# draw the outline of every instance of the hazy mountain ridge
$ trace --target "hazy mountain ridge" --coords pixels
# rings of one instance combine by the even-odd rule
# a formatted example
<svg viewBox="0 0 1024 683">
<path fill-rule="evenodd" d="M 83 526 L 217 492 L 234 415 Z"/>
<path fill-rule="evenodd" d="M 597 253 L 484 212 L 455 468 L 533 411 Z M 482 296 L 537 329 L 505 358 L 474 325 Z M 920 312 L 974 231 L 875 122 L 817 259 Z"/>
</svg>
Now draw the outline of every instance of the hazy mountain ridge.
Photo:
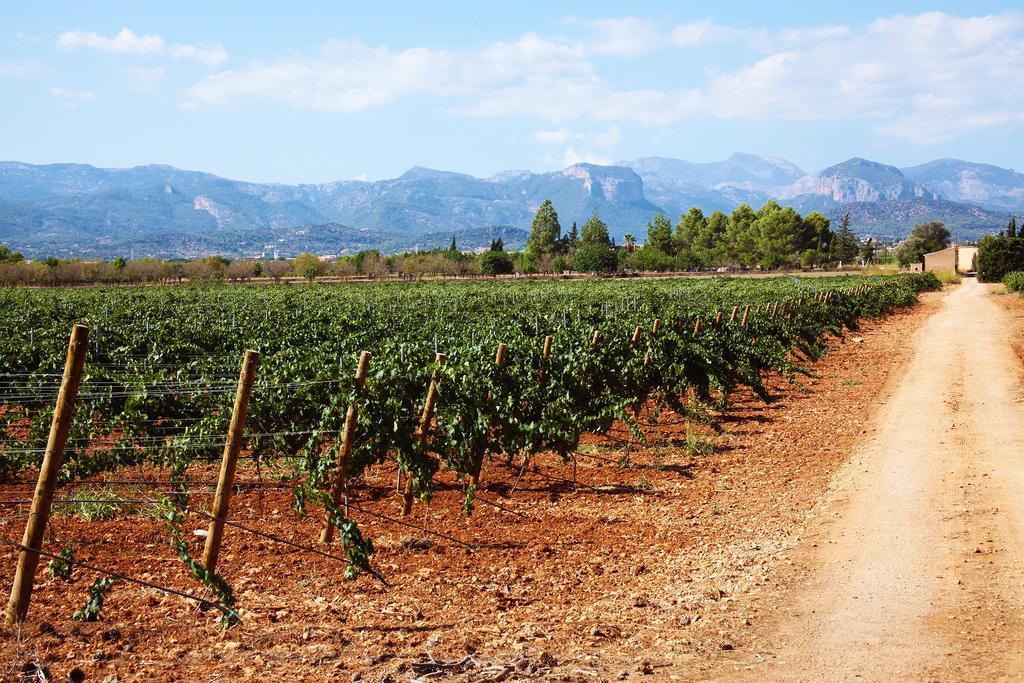
<svg viewBox="0 0 1024 683">
<path fill-rule="evenodd" d="M 802 211 L 819 210 L 835 218 L 850 210 L 857 232 L 900 238 L 918 221 L 936 218 L 948 223 L 963 240 L 1002 227 L 1011 212 L 1024 210 L 1024 174 L 990 165 L 945 159 L 903 169 L 855 157 L 810 175 L 784 159 L 736 153 L 722 162 L 700 163 L 661 157 L 644 158 L 609 166 L 580 163 L 554 172 L 505 171 L 486 178 L 414 166 L 396 179 L 292 185 L 238 181 L 157 164 L 123 169 L 103 169 L 81 164 L 36 165 L 0 161 L 0 241 L 32 254 L 109 255 L 114 250 L 171 255 L 196 255 L 204 249 L 235 255 L 249 254 L 258 245 L 276 243 L 289 255 L 315 244 L 317 251 L 334 253 L 366 248 L 406 248 L 454 234 L 475 245 L 474 233 L 486 235 L 490 225 L 528 230 L 537 206 L 545 199 L 553 200 L 566 232 L 573 221 L 581 224 L 597 209 L 617 239 L 630 232 L 643 239 L 646 223 L 660 209 L 674 217 L 691 206 L 728 211 L 745 202 L 757 207 L 773 197 Z"/>
</svg>

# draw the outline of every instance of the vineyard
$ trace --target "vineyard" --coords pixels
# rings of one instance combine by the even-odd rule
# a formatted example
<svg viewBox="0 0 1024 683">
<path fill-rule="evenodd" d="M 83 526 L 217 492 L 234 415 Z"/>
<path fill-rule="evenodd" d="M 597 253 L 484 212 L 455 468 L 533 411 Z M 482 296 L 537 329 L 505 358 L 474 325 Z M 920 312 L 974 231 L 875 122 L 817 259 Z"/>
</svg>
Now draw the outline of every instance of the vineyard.
<svg viewBox="0 0 1024 683">
<path fill-rule="evenodd" d="M 477 505 L 502 506 L 486 496 L 489 467 L 515 467 L 522 474 L 538 456 L 574 463 L 583 437 L 621 425 L 637 444 L 660 419 L 680 419 L 715 430 L 728 414 L 735 391 L 746 387 L 768 402 L 767 376 L 800 373 L 827 350 L 828 338 L 916 300 L 918 292 L 939 287 L 933 276 L 926 274 L 889 277 L 718 279 L 691 281 L 386 284 L 345 288 L 325 286 L 212 287 L 0 291 L 4 317 L 0 338 L 0 476 L 5 484 L 29 492 L 46 451 L 71 327 L 88 327 L 87 350 L 56 481 L 55 505 L 90 502 L 73 494 L 82 485 L 153 485 L 152 496 L 110 503 L 149 508 L 164 524 L 171 547 L 200 583 L 227 626 L 239 619 L 229 577 L 215 573 L 216 551 L 196 561 L 183 537 L 183 517 L 198 514 L 220 533 L 255 532 L 231 526 L 228 502 L 231 490 L 251 484 L 289 489 L 295 514 L 323 520 L 320 539 L 268 539 L 346 563 L 348 578 L 364 572 L 386 586 L 388 574 L 373 565 L 373 542 L 359 527 L 372 513 L 361 506 L 360 480 L 369 467 L 391 462 L 398 473 L 393 503 L 393 518 L 422 533 L 432 533 L 427 516 L 413 516 L 417 501 L 428 510 L 440 476 L 461 485 L 462 514 L 472 515 Z M 233 463 L 218 483 L 201 481 L 232 448 L 253 478 L 235 482 Z M 82 618 L 97 618 L 111 577 L 93 583 Z M 59 573 L 79 561 L 56 546 L 38 551 Z M 213 509 L 192 500 L 217 493 Z M 4 501 L 25 513 L 30 499 Z M 238 399 L 246 391 L 240 424 Z"/>
</svg>

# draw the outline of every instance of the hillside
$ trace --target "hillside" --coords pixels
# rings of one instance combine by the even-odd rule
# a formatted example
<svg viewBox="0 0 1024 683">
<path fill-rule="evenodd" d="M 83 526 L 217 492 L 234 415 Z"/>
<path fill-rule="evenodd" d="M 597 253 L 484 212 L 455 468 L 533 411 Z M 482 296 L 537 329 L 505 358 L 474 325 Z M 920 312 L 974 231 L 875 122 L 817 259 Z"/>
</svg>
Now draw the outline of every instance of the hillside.
<svg viewBox="0 0 1024 683">
<path fill-rule="evenodd" d="M 565 230 L 598 211 L 617 240 L 628 232 L 643 237 L 648 220 L 660 209 L 674 217 L 692 206 L 729 212 L 743 202 L 756 207 L 773 198 L 806 211 L 819 210 L 835 218 L 850 210 L 856 232 L 900 239 L 920 220 L 943 219 L 961 240 L 999 229 L 1013 211 L 1024 211 L 1024 176 L 1012 170 L 948 159 L 903 169 L 856 157 L 810 175 L 783 159 L 736 153 L 722 162 L 702 163 L 653 156 L 610 166 L 579 163 L 554 172 L 507 171 L 485 178 L 416 166 L 394 179 L 294 185 L 251 183 L 156 164 L 126 169 L 102 169 L 80 164 L 35 165 L 0 161 L 0 241 L 31 255 L 106 256 L 127 253 L 161 256 L 192 256 L 214 252 L 233 256 L 258 254 L 270 243 L 289 256 L 306 249 L 324 253 L 348 253 L 367 248 L 394 250 L 449 243 L 453 233 L 465 249 L 487 245 L 496 226 L 505 226 L 511 246 L 523 242 L 538 205 L 545 199 L 553 200 Z"/>
</svg>

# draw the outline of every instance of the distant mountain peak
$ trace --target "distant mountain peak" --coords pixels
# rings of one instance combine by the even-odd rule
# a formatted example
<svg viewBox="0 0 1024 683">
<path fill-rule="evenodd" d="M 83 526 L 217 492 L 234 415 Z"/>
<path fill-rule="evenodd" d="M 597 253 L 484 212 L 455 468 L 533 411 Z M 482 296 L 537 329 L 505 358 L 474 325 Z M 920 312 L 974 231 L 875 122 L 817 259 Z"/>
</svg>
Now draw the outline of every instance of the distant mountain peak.
<svg viewBox="0 0 1024 683">
<path fill-rule="evenodd" d="M 397 180 L 413 180 L 434 179 L 457 178 L 466 178 L 473 179 L 473 176 L 461 173 L 439 170 L 421 166 L 414 166 L 401 175 Z"/>
</svg>

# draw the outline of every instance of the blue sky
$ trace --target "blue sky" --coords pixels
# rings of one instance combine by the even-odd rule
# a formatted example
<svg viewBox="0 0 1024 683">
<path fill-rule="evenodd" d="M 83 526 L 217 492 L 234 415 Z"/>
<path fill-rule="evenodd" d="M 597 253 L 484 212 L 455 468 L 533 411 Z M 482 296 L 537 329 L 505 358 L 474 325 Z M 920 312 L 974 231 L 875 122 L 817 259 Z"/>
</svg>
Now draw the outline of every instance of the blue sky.
<svg viewBox="0 0 1024 683">
<path fill-rule="evenodd" d="M 506 169 L 552 170 L 580 160 L 604 163 L 655 155 L 710 162 L 740 151 L 788 158 L 810 172 L 856 155 L 902 166 L 950 156 L 1020 169 L 1024 138 L 1024 13 L 1017 3 L 824 2 L 615 3 L 582 2 L 303 3 L 299 9 L 283 3 L 8 3 L 0 29 L 0 158 L 35 163 L 78 162 L 117 167 L 157 162 L 253 181 L 303 182 L 394 177 L 415 164 L 485 176 Z"/>
</svg>

